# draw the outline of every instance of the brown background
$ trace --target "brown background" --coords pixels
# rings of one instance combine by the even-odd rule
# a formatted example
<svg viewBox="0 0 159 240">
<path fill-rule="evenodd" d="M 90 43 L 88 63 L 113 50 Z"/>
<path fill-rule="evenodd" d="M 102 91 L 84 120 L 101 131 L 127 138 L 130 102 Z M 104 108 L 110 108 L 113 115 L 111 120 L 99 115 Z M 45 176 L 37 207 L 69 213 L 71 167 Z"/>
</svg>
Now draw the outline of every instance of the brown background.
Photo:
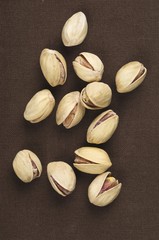
<svg viewBox="0 0 159 240">
<path fill-rule="evenodd" d="M 49 240 L 53 239 L 60 240 L 64 239 L 89 240 L 103 239 L 116 240 L 157 240 L 159 235 L 159 196 L 158 121 L 159 113 L 158 109 L 159 73 L 159 0 L 153 0 L 84 0 L 62 1 L 50 0 L 34 0 L 30 1 L 24 0 L 0 0 L 0 24 L 1 28 L 0 45 L 1 68 L 0 73 L 0 110 L 1 114 L 0 121 L 0 240 Z M 57 127 L 55 121 L 55 114 L 58 103 L 64 94 L 74 90 L 80 90 L 87 84 L 76 77 L 72 67 L 72 60 L 82 51 L 93 52 L 101 58 L 105 66 L 103 81 L 111 86 L 113 93 L 113 99 L 110 107 L 120 115 L 120 124 L 114 136 L 106 143 L 100 146 L 110 154 L 113 165 L 110 170 L 123 184 L 122 192 L 117 200 L 109 206 L 102 209 L 89 204 L 87 197 L 87 187 L 94 177 L 76 171 L 78 180 L 76 189 L 73 194 L 64 199 L 53 190 L 47 179 L 46 172 L 47 163 L 56 160 L 63 160 L 72 165 L 74 157 L 74 150 L 81 146 L 87 145 L 85 138 L 86 130 L 90 123 L 101 111 L 87 111 L 85 118 L 79 125 L 69 130 L 65 130 L 62 126 Z M 42 50 L 46 47 L 60 51 L 66 59 L 68 66 L 68 79 L 64 86 L 51 88 L 42 75 L 39 64 L 39 56 Z M 128 94 L 118 94 L 115 89 L 114 78 L 117 71 L 121 66 L 132 60 L 142 61 L 148 69 L 148 74 L 142 86 Z M 56 106 L 51 116 L 41 123 L 33 125 L 23 120 L 23 112 L 26 104 L 35 93 L 44 88 L 50 89 L 56 98 Z M 25 148 L 33 151 L 40 157 L 43 167 L 42 177 L 29 184 L 23 184 L 15 175 L 12 168 L 12 161 L 17 152 Z M 89 31 L 86 39 L 80 46 L 69 48 L 63 46 L 60 35 L 64 23 L 72 14 L 81 10 L 87 15 L 89 26 Z"/>
</svg>

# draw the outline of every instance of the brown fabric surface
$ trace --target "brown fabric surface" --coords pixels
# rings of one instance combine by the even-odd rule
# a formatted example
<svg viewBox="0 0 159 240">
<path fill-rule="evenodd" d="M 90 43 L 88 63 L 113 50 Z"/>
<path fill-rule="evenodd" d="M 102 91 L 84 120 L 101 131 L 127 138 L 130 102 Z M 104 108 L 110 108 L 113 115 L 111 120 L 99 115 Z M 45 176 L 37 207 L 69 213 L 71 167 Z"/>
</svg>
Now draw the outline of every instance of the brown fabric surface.
<svg viewBox="0 0 159 240">
<path fill-rule="evenodd" d="M 158 95 L 159 87 L 159 0 L 83 0 L 79 1 L 59 0 L 35 0 L 31 1 L 23 0 L 0 0 L 0 25 L 1 29 L 0 44 L 0 109 L 1 113 L 0 124 L 0 240 L 49 240 L 53 239 L 60 240 L 64 239 L 89 240 L 103 239 L 116 240 L 157 240 L 159 235 L 159 195 L 158 122 L 159 115 L 158 106 L 159 99 Z M 72 165 L 74 157 L 74 150 L 82 146 L 88 145 L 85 139 L 86 131 L 93 118 L 103 111 L 87 111 L 85 117 L 79 125 L 69 130 L 57 126 L 55 122 L 55 115 L 57 106 L 61 98 L 67 93 L 74 90 L 81 90 L 86 84 L 75 75 L 72 66 L 73 59 L 83 50 L 97 54 L 102 60 L 105 66 L 103 81 L 109 84 L 113 92 L 113 98 L 110 107 L 119 114 L 120 120 L 119 126 L 113 137 L 107 143 L 99 145 L 109 153 L 113 165 L 109 170 L 124 184 L 120 196 L 109 206 L 102 208 L 95 207 L 88 202 L 87 193 L 88 186 L 95 176 L 85 174 L 75 171 L 77 176 L 77 185 L 74 193 L 66 198 L 59 196 L 51 187 L 46 174 L 47 163 L 56 160 L 62 160 Z M 42 49 L 46 47 L 60 51 L 66 59 L 68 66 L 68 77 L 65 85 L 53 88 L 47 83 L 42 74 L 39 64 L 39 57 Z M 148 70 L 148 74 L 143 84 L 131 93 L 127 94 L 118 94 L 115 89 L 114 77 L 118 69 L 126 63 L 134 60 L 142 61 Z M 50 89 L 56 98 L 56 106 L 51 116 L 42 122 L 34 125 L 27 122 L 23 119 L 23 112 L 26 104 L 35 93 L 44 88 Z M 17 152 L 22 149 L 29 149 L 36 153 L 41 160 L 43 167 L 43 172 L 41 177 L 29 184 L 22 183 L 15 175 L 12 168 L 12 162 Z M 72 14 L 81 10 L 87 15 L 89 26 L 89 32 L 84 42 L 77 47 L 67 48 L 63 46 L 61 39 L 61 31 L 64 23 Z"/>
</svg>

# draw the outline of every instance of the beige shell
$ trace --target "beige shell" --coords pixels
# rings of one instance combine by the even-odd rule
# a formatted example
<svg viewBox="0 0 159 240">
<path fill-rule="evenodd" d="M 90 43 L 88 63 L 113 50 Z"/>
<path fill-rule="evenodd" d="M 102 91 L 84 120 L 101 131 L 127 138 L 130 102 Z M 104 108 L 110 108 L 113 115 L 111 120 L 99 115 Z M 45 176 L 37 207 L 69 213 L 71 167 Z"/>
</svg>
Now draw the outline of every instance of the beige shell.
<svg viewBox="0 0 159 240">
<path fill-rule="evenodd" d="M 66 21 L 62 30 L 62 40 L 64 45 L 68 47 L 75 46 L 81 44 L 84 40 L 87 34 L 88 30 L 88 25 L 86 17 L 84 13 L 82 12 L 77 12 Z"/>
<path fill-rule="evenodd" d="M 115 77 L 117 91 L 120 93 L 124 93 L 129 92 L 133 90 L 139 86 L 143 81 L 145 78 L 147 73 L 147 69 L 145 68 L 143 64 L 137 61 L 133 61 L 126 64 L 122 67 L 119 70 L 116 75 L 116 79 Z"/>
<path fill-rule="evenodd" d="M 63 56 L 58 51 L 49 49 L 45 48 L 47 49 L 42 50 L 40 57 L 40 65 L 44 76 L 49 84 L 53 87 L 57 86 L 58 85 L 62 85 L 65 83 L 67 76 L 67 67 L 66 62 Z"/>
<path fill-rule="evenodd" d="M 65 197 L 66 196 L 70 194 L 75 189 L 76 181 L 76 176 L 71 166 L 68 164 L 62 161 L 58 161 L 56 162 L 52 162 L 47 165 L 47 172 L 48 178 L 54 190 L 61 195 Z"/>
<path fill-rule="evenodd" d="M 109 140 L 115 131 L 118 125 L 119 119 L 118 115 L 113 111 L 111 110 L 107 110 L 96 117 L 90 125 L 87 131 L 87 142 L 89 143 L 100 144 L 105 142 Z"/>
<path fill-rule="evenodd" d="M 109 86 L 106 84 L 102 82 L 91 82 L 93 83 L 89 83 L 81 92 L 80 97 L 82 105 L 86 108 L 92 110 L 96 110 L 104 108 L 110 105 L 112 96 L 112 92 Z"/>
<path fill-rule="evenodd" d="M 104 66 L 102 62 L 98 56 L 94 54 L 86 52 L 81 52 L 78 57 L 77 56 L 73 62 L 73 67 L 78 77 L 84 81 L 89 82 L 99 81 L 103 78 L 102 77 L 104 70 Z"/>
<path fill-rule="evenodd" d="M 24 113 L 24 118 L 28 121 L 32 123 L 37 123 L 43 120 L 49 116 L 53 110 L 53 109 L 55 105 L 55 100 L 52 94 L 49 90 L 45 89 L 36 93 L 30 100 L 26 106 Z"/>
<path fill-rule="evenodd" d="M 88 196 L 90 203 L 94 204 L 94 205 L 102 207 L 107 205 L 114 201 L 117 197 L 119 194 L 121 190 L 122 184 L 117 181 L 114 177 L 111 177 L 111 173 L 110 172 L 106 172 L 102 174 L 97 176 L 91 183 L 89 186 L 88 191 Z M 104 185 L 105 183 L 105 187 Z"/>
<path fill-rule="evenodd" d="M 22 150 L 17 153 L 13 161 L 13 168 L 15 173 L 19 179 L 26 183 L 30 182 L 34 179 L 40 177 L 42 170 L 42 166 L 40 161 L 38 157 L 32 151 L 28 150 L 24 149 L 26 150 Z"/>
<path fill-rule="evenodd" d="M 68 129 L 71 128 L 76 125 L 81 121 L 84 116 L 85 112 L 85 108 L 82 105 L 80 101 L 80 92 L 76 91 L 66 94 L 63 98 L 62 98 L 58 106 L 56 114 L 56 119 L 57 125 L 63 124 L 64 127 Z"/>
<path fill-rule="evenodd" d="M 75 156 L 76 156 L 73 164 L 75 168 L 77 168 L 79 171 L 91 174 L 98 174 L 102 173 L 108 169 L 112 164 L 108 155 L 104 150 L 99 148 L 93 147 L 81 147 L 75 151 Z"/>
</svg>

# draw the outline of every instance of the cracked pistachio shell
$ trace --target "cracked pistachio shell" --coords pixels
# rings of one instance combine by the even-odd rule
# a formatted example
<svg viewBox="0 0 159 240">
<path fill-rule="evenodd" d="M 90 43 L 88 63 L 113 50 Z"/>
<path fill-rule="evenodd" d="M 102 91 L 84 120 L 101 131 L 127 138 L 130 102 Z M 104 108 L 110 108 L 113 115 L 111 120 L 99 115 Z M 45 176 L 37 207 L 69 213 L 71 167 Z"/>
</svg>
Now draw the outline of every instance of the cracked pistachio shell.
<svg viewBox="0 0 159 240">
<path fill-rule="evenodd" d="M 56 162 L 52 162 L 47 165 L 47 172 L 48 178 L 54 190 L 61 195 L 65 197 L 66 196 L 72 193 L 72 192 L 75 188 L 76 182 L 76 176 L 71 166 L 68 164 L 62 161 L 58 161 Z"/>
<path fill-rule="evenodd" d="M 88 25 L 86 17 L 84 13 L 82 12 L 77 12 L 68 19 L 64 25 L 62 31 L 62 40 L 64 45 L 68 47 L 75 46 L 81 44 L 84 40 L 87 34 L 88 30 Z"/>
<path fill-rule="evenodd" d="M 107 205 L 114 201 L 117 197 L 119 194 L 121 190 L 122 184 L 117 181 L 114 177 L 111 177 L 111 173 L 110 172 L 106 172 L 102 174 L 97 176 L 91 183 L 89 186 L 88 191 L 88 196 L 90 203 L 94 204 L 94 205 L 102 207 Z"/>
<path fill-rule="evenodd" d="M 119 119 L 118 115 L 113 111 L 111 110 L 107 110 L 96 117 L 90 125 L 87 131 L 87 142 L 89 143 L 100 144 L 105 142 L 109 140 L 115 131 L 118 125 Z"/>
<path fill-rule="evenodd" d="M 49 90 L 45 89 L 36 93 L 30 100 L 26 106 L 24 113 L 24 118 L 28 121 L 32 123 L 37 123 L 43 120 L 48 117 L 51 113 L 55 105 L 55 100 L 52 94 Z"/>
<path fill-rule="evenodd" d="M 19 179 L 26 183 L 30 182 L 34 179 L 40 177 L 42 171 L 42 167 L 41 163 L 39 159 L 32 151 L 28 150 L 20 150 L 16 155 L 13 161 L 13 168 L 15 173 Z"/>
<path fill-rule="evenodd" d="M 73 62 L 73 67 L 78 77 L 84 81 L 88 82 L 92 82 L 97 81 L 95 82 L 101 81 L 104 70 L 104 66 L 102 62 L 99 57 L 94 54 L 86 52 L 81 52 L 78 57 L 77 56 Z"/>
<path fill-rule="evenodd" d="M 124 93 L 129 92 L 133 90 L 139 86 L 143 81 L 145 78 L 147 73 L 147 69 L 145 68 L 143 64 L 137 61 L 133 61 L 126 64 L 122 67 L 121 67 L 117 73 L 115 78 L 117 91 L 120 93 Z"/>
<path fill-rule="evenodd" d="M 110 105 L 112 96 L 112 92 L 109 86 L 106 84 L 102 82 L 91 82 L 93 83 L 89 83 L 81 92 L 80 97 L 82 105 L 86 108 L 91 110 L 95 110 L 104 108 Z"/>
<path fill-rule="evenodd" d="M 40 57 L 40 64 L 42 72 L 48 83 L 53 87 L 57 86 L 58 85 L 62 85 L 65 83 L 67 76 L 67 67 L 66 62 L 63 56 L 57 51 L 55 50 L 45 49 L 43 50 L 42 51 Z"/>
<path fill-rule="evenodd" d="M 93 147 L 81 147 L 75 151 L 75 159 L 73 164 L 75 168 L 77 168 L 79 171 L 91 174 L 99 174 L 105 172 L 112 164 L 108 155 L 104 150 L 99 148 Z"/>
<path fill-rule="evenodd" d="M 85 108 L 82 105 L 80 101 L 80 92 L 76 91 L 75 91 L 67 94 L 62 98 L 58 106 L 56 114 L 56 121 L 57 125 L 63 124 L 64 127 L 68 129 L 71 128 L 76 125 L 81 121 L 84 116 L 85 112 Z"/>
</svg>

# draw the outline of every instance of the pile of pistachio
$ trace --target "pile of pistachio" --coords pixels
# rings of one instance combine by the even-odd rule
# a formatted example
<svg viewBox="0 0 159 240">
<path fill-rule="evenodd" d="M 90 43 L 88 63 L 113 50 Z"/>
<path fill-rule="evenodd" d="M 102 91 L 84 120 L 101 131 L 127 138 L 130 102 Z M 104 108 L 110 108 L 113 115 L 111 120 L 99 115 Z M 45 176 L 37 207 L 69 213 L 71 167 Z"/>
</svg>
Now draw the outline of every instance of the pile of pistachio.
<svg viewBox="0 0 159 240">
<path fill-rule="evenodd" d="M 73 62 L 73 67 L 75 72 L 80 79 L 89 83 L 81 92 L 77 91 L 71 92 L 65 95 L 61 100 L 57 108 L 56 117 L 57 125 L 63 124 L 64 127 L 68 129 L 73 127 L 79 123 L 85 115 L 85 109 L 96 110 L 106 108 L 111 104 L 112 92 L 109 86 L 103 82 L 99 82 L 102 78 L 104 70 L 104 66 L 99 57 L 92 53 L 87 52 L 83 52 L 78 55 Z M 108 154 L 102 148 L 84 146 L 75 151 L 75 159 L 73 164 L 75 168 L 82 172 L 90 174 L 99 174 L 92 182 L 88 188 L 88 197 L 90 202 L 97 206 L 105 206 L 111 203 L 117 197 L 120 192 L 122 185 L 119 181 L 110 174 L 112 173 L 106 171 L 112 164 Z M 64 84 L 67 78 L 67 66 L 64 57 L 56 50 L 45 49 L 41 52 L 40 59 L 40 64 L 42 72 L 49 84 L 53 87 Z M 71 193 L 75 189 L 76 181 L 76 176 L 72 167 L 64 161 L 54 161 L 47 164 L 47 172 L 49 181 L 56 192 L 65 197 Z M 99 144 L 104 143 L 110 139 L 114 133 L 118 125 L 119 119 L 118 115 L 112 110 L 107 110 L 96 117 L 92 122 L 88 128 L 86 138 L 88 143 Z M 51 92 L 47 89 L 43 89 L 35 94 L 27 104 L 24 113 L 24 118 L 31 123 L 37 123 L 48 117 L 52 112 L 55 105 L 55 99 Z M 117 71 L 115 82 L 118 93 L 130 92 L 139 86 L 143 81 L 146 75 L 147 71 L 143 64 L 137 61 L 133 61 L 126 64 Z M 42 172 L 42 166 L 38 157 L 31 150 L 23 150 L 18 152 L 13 161 L 13 168 L 16 174 L 23 182 L 27 183 L 40 176 Z M 88 29 L 88 25 L 86 17 L 84 13 L 78 12 L 67 20 L 62 30 L 62 40 L 64 45 L 69 47 L 81 44 L 84 40 L 87 34 Z"/>
</svg>

